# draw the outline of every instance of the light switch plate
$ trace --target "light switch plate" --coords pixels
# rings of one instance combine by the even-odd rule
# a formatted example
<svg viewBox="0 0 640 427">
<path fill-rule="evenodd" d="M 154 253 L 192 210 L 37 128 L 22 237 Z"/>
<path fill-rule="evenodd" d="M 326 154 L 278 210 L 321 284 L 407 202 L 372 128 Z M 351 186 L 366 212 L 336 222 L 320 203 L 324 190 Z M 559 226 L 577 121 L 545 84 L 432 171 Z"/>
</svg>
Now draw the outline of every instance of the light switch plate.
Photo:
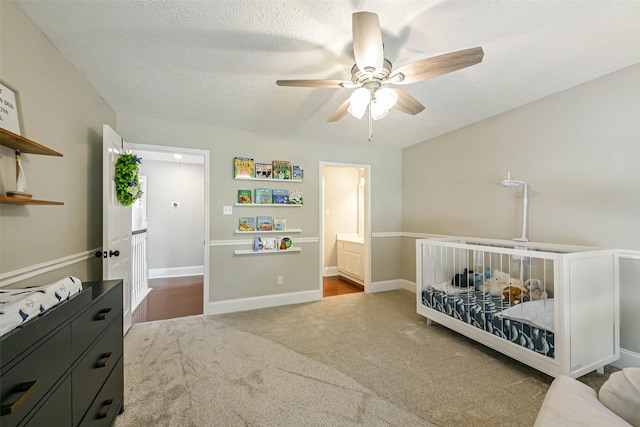
<svg viewBox="0 0 640 427">
<path fill-rule="evenodd" d="M 232 215 L 232 206 L 223 206 L 223 215 Z"/>
</svg>

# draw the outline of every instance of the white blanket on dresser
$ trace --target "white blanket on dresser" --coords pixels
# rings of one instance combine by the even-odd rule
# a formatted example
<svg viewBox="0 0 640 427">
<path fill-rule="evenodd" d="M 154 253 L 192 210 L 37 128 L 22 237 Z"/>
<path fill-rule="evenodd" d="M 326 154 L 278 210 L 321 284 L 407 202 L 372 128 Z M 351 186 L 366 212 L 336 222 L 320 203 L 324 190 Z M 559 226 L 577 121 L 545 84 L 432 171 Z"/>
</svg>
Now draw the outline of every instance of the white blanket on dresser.
<svg viewBox="0 0 640 427">
<path fill-rule="evenodd" d="M 0 336 L 1 336 L 27 321 L 37 316 L 46 310 L 66 300 L 71 296 L 80 292 L 82 288 L 82 283 L 78 278 L 70 276 L 56 282 L 47 285 L 17 289 L 0 288 Z"/>
</svg>

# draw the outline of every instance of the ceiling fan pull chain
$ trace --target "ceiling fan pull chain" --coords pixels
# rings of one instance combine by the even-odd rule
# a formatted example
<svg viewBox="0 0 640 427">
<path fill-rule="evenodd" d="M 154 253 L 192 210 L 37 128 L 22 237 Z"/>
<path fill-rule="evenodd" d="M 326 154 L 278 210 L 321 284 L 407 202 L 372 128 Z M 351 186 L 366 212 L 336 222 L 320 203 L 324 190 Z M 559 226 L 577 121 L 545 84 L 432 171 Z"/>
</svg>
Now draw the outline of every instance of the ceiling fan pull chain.
<svg viewBox="0 0 640 427">
<path fill-rule="evenodd" d="M 371 108 L 372 104 L 372 100 L 370 98 L 369 104 L 368 113 L 369 129 L 369 134 L 368 141 L 371 142 L 373 135 L 373 124 Z"/>
</svg>

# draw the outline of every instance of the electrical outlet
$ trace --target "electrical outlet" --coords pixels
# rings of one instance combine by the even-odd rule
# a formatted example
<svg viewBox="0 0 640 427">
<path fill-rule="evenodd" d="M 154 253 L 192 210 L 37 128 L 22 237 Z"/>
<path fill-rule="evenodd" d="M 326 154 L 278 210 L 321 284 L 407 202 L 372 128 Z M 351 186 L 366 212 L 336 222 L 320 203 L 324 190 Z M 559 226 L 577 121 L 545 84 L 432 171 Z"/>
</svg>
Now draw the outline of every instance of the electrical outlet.
<svg viewBox="0 0 640 427">
<path fill-rule="evenodd" d="M 223 206 L 223 215 L 232 215 L 232 206 Z"/>
<path fill-rule="evenodd" d="M 282 275 L 278 275 L 277 278 L 277 284 L 279 285 L 283 285 L 284 281 L 283 282 L 283 277 Z"/>
</svg>

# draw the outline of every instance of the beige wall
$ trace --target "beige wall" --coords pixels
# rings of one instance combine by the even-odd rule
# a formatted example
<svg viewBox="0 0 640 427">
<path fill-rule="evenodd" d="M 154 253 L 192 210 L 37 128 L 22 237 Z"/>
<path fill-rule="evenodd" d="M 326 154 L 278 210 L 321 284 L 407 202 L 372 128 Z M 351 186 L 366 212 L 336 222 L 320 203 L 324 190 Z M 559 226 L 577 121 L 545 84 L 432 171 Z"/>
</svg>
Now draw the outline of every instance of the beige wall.
<svg viewBox="0 0 640 427">
<path fill-rule="evenodd" d="M 323 170 L 325 190 L 324 235 L 324 267 L 337 267 L 337 252 L 336 235 L 344 233 L 358 233 L 358 194 L 359 172 L 356 167 L 341 167 L 325 166 Z"/>
<path fill-rule="evenodd" d="M 347 146 L 330 142 L 319 143 L 258 134 L 252 132 L 226 129 L 213 126 L 172 122 L 134 116 L 118 115 L 118 132 L 127 141 L 133 143 L 184 147 L 209 150 L 211 162 L 210 185 L 210 266 L 211 276 L 209 285 L 210 301 L 222 301 L 240 298 L 265 296 L 300 291 L 319 290 L 321 277 L 320 254 L 320 162 L 333 162 L 371 165 L 372 205 L 372 232 L 395 231 L 401 230 L 401 174 L 400 169 L 401 153 L 398 149 L 380 148 L 363 140 L 365 144 Z M 302 189 L 304 198 L 304 206 L 300 208 L 233 207 L 233 215 L 222 215 L 222 206 L 235 204 L 238 189 L 247 189 L 247 181 L 237 181 L 232 178 L 232 161 L 235 156 L 252 157 L 257 161 L 288 160 L 304 169 L 304 183 L 268 183 L 269 188 Z M 240 216 L 254 216 L 259 215 L 285 216 L 289 228 L 301 228 L 304 232 L 293 235 L 295 245 L 302 248 L 303 252 L 287 254 L 235 256 L 234 249 L 251 249 L 251 244 L 225 245 L 230 240 L 248 241 L 247 237 L 234 234 Z M 372 282 L 388 275 L 389 265 L 399 265 L 400 253 L 385 245 L 377 247 L 375 256 L 384 259 L 383 263 L 372 265 Z M 277 275 L 284 275 L 284 285 L 276 285 Z M 263 183 L 250 182 L 250 189 Z"/>
<path fill-rule="evenodd" d="M 62 153 L 64 158 L 24 154 L 22 158 L 30 193 L 36 198 L 63 201 L 65 206 L 0 205 L 0 273 L 12 272 L 45 263 L 53 262 L 54 271 L 23 281 L 24 285 L 56 280 L 67 274 L 77 275 L 81 280 L 97 280 L 101 278 L 101 260 L 91 258 L 57 270 L 56 260 L 100 247 L 102 242 L 102 123 L 115 124 L 115 113 L 93 89 L 79 72 L 65 59 L 43 34 L 13 2 L 0 1 L 0 78 L 19 91 L 24 136 Z M 13 151 L 5 147 L 0 147 L 0 193 L 15 189 L 15 159 Z"/>
<path fill-rule="evenodd" d="M 640 168 L 638 164 L 640 154 L 640 65 L 636 65 L 508 112 L 403 150 L 403 228 L 405 232 L 443 234 L 508 239 L 519 236 L 521 231 L 521 189 L 496 185 L 510 170 L 513 178 L 529 183 L 529 240 L 533 241 L 597 246 L 638 250 L 640 246 Z M 623 271 L 623 276 L 632 281 L 623 284 L 621 298 L 625 301 L 640 292 L 638 276 Z M 624 348 L 640 353 L 640 334 L 636 328 L 622 331 Z M 637 306 L 631 311 L 622 312 L 627 324 L 640 325 Z M 415 282 L 415 266 L 407 264 L 402 277 Z M 414 245 L 408 242 L 404 247 L 404 259 L 412 259 L 415 255 Z"/>
<path fill-rule="evenodd" d="M 637 187 L 640 182 L 640 144 L 638 138 L 640 134 L 640 64 L 409 148 L 403 150 L 403 225 L 405 231 L 510 239 L 521 234 L 521 191 L 516 188 L 504 188 L 497 184 L 510 170 L 513 178 L 526 181 L 529 185 L 530 240 L 535 241 L 640 249 L 640 192 Z"/>
<path fill-rule="evenodd" d="M 147 188 L 146 193 L 148 225 L 147 252 L 149 269 L 165 269 L 183 267 L 202 266 L 204 258 L 203 242 L 204 226 L 204 168 L 202 164 L 195 164 L 161 161 L 146 161 L 143 156 L 139 174 L 147 176 Z M 171 207 L 174 201 L 180 204 L 178 208 Z"/>
</svg>

